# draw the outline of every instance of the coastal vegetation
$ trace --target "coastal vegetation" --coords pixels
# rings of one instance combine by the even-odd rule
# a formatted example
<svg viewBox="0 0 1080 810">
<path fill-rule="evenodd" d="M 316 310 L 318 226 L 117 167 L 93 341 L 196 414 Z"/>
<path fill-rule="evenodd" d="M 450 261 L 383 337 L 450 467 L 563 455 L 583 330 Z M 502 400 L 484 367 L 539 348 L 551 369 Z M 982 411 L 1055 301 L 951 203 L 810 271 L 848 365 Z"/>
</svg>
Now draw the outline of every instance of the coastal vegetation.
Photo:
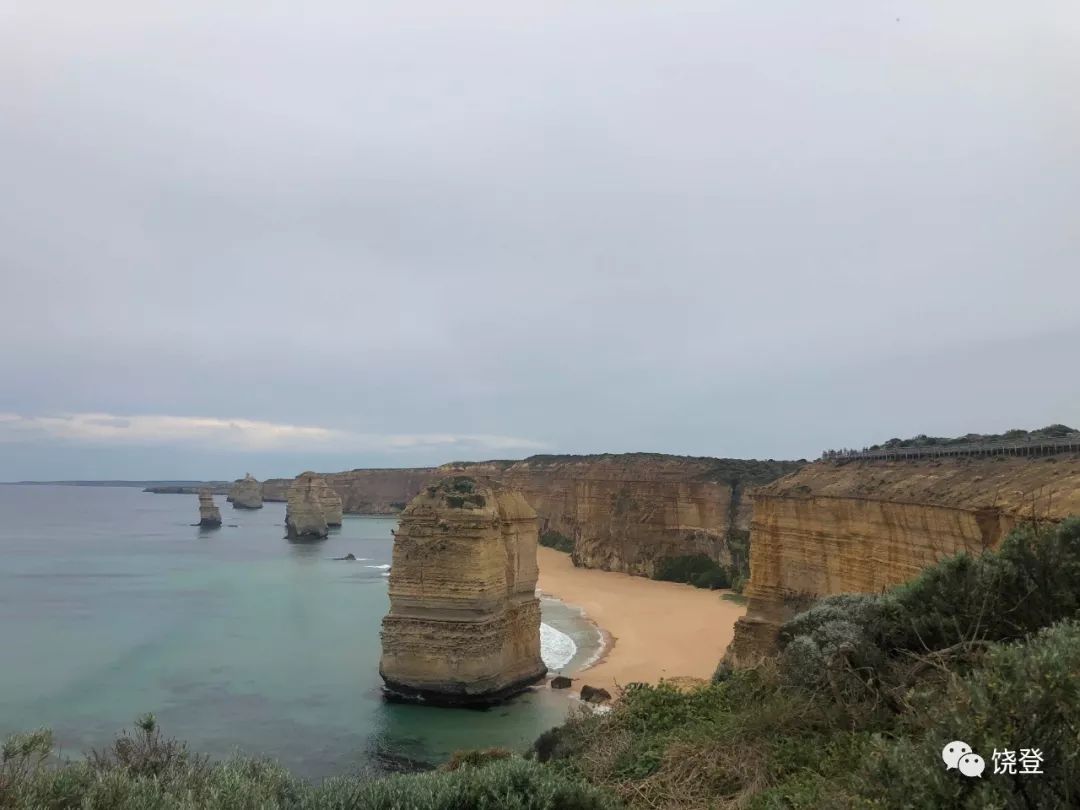
<svg viewBox="0 0 1080 810">
<path fill-rule="evenodd" d="M 334 810 L 350 808 L 369 810 L 462 810 L 466 808 L 505 808 L 509 810 L 608 810 L 619 806 L 607 792 L 561 776 L 558 772 L 522 758 L 495 755 L 459 757 L 453 766 L 428 773 L 392 776 L 382 779 L 339 777 L 316 785 L 293 777 L 286 769 L 272 761 L 238 758 L 215 764 L 162 736 L 152 715 L 140 718 L 132 732 L 122 734 L 107 751 L 93 752 L 83 761 L 52 761 L 53 738 L 45 729 L 11 738 L 3 746 L 0 767 L 0 807 L 22 810 L 85 808 L 102 810 Z"/>
<path fill-rule="evenodd" d="M 572 553 L 574 549 L 574 541 L 565 535 L 555 530 L 548 530 L 541 533 L 539 537 L 539 544 L 560 551 L 568 553 Z"/>
</svg>

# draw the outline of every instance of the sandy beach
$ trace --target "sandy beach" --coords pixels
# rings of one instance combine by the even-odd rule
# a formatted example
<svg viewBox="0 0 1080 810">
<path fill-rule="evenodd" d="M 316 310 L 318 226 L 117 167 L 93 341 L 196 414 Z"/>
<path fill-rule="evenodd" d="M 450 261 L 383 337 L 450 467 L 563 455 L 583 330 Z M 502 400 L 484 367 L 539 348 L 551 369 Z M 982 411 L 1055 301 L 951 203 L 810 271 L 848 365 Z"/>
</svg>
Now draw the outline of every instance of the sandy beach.
<svg viewBox="0 0 1080 810">
<path fill-rule="evenodd" d="M 575 687 L 587 684 L 613 690 L 615 686 L 685 676 L 707 679 L 711 677 L 733 635 L 735 621 L 744 614 L 746 607 L 721 598 L 721 592 L 696 589 L 686 585 L 656 581 L 624 574 L 575 567 L 566 553 L 542 547 L 538 551 L 540 591 L 584 610 L 590 619 L 610 636 L 608 650 L 598 662 L 582 672 L 570 673 L 575 679 Z"/>
</svg>

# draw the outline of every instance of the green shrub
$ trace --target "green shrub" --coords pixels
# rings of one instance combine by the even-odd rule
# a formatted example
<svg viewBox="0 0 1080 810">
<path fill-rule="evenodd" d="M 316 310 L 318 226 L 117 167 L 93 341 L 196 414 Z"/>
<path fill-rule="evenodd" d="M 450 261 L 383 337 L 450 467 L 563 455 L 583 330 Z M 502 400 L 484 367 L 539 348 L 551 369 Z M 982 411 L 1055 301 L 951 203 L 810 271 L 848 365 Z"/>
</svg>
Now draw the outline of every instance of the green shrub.
<svg viewBox="0 0 1080 810">
<path fill-rule="evenodd" d="M 1077 756 L 1080 715 L 1080 626 L 1070 620 L 1043 630 L 1027 642 L 994 645 L 979 666 L 964 677 L 951 679 L 944 691 L 929 691 L 917 696 L 914 716 L 905 723 L 906 734 L 890 739 L 880 738 L 857 776 L 858 787 L 865 796 L 885 799 L 885 806 L 980 808 L 1043 808 L 1080 806 L 1080 760 Z M 965 741 L 986 760 L 987 770 L 981 779 L 970 779 L 942 767 L 940 755 L 943 744 L 956 739 Z M 1039 748 L 1043 756 L 1042 775 L 994 774 L 993 751 L 1009 749 L 1019 754 L 1021 748 Z"/>
<path fill-rule="evenodd" d="M 7 810 L 38 810 L 42 808 L 92 808 L 96 810 L 291 810 L 351 810 L 464 810 L 472 808 L 519 810 L 613 810 L 620 805 L 610 794 L 532 762 L 493 750 L 460 756 L 454 769 L 417 775 L 401 775 L 376 780 L 351 777 L 332 779 L 317 787 L 295 778 L 274 762 L 239 758 L 215 764 L 190 754 L 182 744 L 162 739 L 152 718 L 146 718 L 133 733 L 123 735 L 109 749 L 82 762 L 48 763 L 53 740 L 47 730 L 11 738 L 4 744 L 0 772 L 0 808 Z"/>
<path fill-rule="evenodd" d="M 540 545 L 569 553 L 574 552 L 574 541 L 570 538 L 554 530 L 547 530 L 541 533 L 539 540 Z"/>
<path fill-rule="evenodd" d="M 720 568 L 719 564 L 706 554 L 695 554 L 663 558 L 657 562 L 653 578 L 657 580 L 685 583 L 691 583 L 694 577 Z"/>
<path fill-rule="evenodd" d="M 926 569 L 917 578 L 883 595 L 840 595 L 825 598 L 784 625 L 780 632 L 781 666 L 787 682 L 818 690 L 841 680 L 845 696 L 864 685 L 876 689 L 902 687 L 910 675 L 907 665 L 914 655 L 945 652 L 951 656 L 968 655 L 987 643 L 1019 639 L 1055 622 L 1080 615 L 1080 520 L 1071 519 L 1055 527 L 1024 526 L 1009 535 L 998 552 L 990 551 L 977 558 L 962 553 Z"/>
</svg>

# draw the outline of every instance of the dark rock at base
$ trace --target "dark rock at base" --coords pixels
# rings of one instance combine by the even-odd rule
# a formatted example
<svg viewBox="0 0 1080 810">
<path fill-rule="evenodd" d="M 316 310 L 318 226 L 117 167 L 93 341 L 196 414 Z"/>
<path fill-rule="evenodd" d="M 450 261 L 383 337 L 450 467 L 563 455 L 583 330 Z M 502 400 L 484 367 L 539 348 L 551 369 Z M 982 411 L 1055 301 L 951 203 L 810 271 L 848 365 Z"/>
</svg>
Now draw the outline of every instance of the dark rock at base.
<svg viewBox="0 0 1080 810">
<path fill-rule="evenodd" d="M 569 688 L 572 684 L 572 680 L 569 678 L 561 675 L 553 678 L 550 683 L 550 687 L 553 689 L 564 689 Z"/>
<path fill-rule="evenodd" d="M 349 553 L 342 557 L 337 558 L 333 558 L 334 560 L 339 561 L 355 561 L 356 559 L 355 554 Z"/>
<path fill-rule="evenodd" d="M 539 670 L 522 679 L 496 691 L 478 692 L 470 692 L 459 683 L 447 684 L 437 689 L 420 689 L 388 679 L 380 669 L 380 675 L 384 678 L 383 698 L 392 703 L 418 703 L 426 705 L 456 708 L 485 709 L 502 704 L 523 692 L 546 675 L 547 669 L 542 664 Z"/>
<path fill-rule="evenodd" d="M 581 688 L 580 696 L 582 701 L 592 703 L 601 703 L 611 699 L 611 695 L 606 689 L 593 687 L 586 685 Z"/>
</svg>

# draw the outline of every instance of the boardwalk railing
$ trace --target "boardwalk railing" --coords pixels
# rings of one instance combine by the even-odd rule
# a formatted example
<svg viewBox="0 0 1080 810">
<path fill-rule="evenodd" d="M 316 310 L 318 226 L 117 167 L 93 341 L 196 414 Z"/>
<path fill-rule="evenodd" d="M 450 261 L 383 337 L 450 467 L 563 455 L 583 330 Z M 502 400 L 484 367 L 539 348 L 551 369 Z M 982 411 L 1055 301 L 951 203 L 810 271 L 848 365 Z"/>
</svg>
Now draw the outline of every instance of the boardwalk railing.
<svg viewBox="0 0 1080 810">
<path fill-rule="evenodd" d="M 967 456 L 1037 456 L 1068 452 L 1080 452 L 1080 432 L 1057 438 L 1041 438 L 946 445 L 929 445 L 902 447 L 883 447 L 872 450 L 829 450 L 822 455 L 822 460 L 893 460 Z"/>
</svg>

